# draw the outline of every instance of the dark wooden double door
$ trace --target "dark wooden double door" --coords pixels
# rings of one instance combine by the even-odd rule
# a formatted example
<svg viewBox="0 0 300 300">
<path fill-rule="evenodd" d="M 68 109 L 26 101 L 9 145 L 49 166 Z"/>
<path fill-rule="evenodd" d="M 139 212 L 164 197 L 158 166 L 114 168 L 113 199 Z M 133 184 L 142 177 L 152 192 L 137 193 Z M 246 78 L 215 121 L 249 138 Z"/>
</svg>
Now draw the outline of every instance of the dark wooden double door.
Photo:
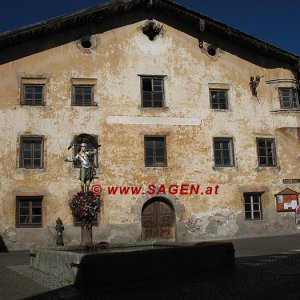
<svg viewBox="0 0 300 300">
<path fill-rule="evenodd" d="M 158 198 L 153 198 L 146 203 L 143 208 L 142 213 L 142 240 L 175 240 L 175 217 L 174 210 L 171 205 L 162 199 Z"/>
</svg>

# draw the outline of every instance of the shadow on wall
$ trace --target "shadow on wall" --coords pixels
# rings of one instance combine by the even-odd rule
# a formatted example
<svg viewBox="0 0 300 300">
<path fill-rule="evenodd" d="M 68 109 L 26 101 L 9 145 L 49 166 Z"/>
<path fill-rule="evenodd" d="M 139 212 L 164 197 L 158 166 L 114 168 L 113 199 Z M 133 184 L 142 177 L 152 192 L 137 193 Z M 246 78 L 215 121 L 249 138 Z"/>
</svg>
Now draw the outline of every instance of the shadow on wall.
<svg viewBox="0 0 300 300">
<path fill-rule="evenodd" d="M 0 236 L 0 252 L 8 252 L 8 250 L 4 241 L 1 235 Z"/>
</svg>

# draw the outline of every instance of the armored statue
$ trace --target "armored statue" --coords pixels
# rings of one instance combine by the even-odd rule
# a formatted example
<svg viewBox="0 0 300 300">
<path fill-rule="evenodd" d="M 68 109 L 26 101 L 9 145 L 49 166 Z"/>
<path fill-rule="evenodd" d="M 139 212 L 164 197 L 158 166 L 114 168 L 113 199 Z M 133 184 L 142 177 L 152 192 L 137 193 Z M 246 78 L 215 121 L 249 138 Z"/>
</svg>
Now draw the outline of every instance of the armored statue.
<svg viewBox="0 0 300 300">
<path fill-rule="evenodd" d="M 80 170 L 79 179 L 81 183 L 81 193 L 85 193 L 89 192 L 89 188 L 90 184 L 95 177 L 96 174 L 95 165 L 93 161 L 93 157 L 96 152 L 96 149 L 95 149 L 91 151 L 86 151 L 87 144 L 86 143 L 82 143 L 81 145 L 80 143 L 80 150 L 73 159 L 74 160 L 70 160 L 66 158 L 64 160 L 67 162 L 72 162 L 74 163 L 78 161 L 80 164 Z"/>
</svg>

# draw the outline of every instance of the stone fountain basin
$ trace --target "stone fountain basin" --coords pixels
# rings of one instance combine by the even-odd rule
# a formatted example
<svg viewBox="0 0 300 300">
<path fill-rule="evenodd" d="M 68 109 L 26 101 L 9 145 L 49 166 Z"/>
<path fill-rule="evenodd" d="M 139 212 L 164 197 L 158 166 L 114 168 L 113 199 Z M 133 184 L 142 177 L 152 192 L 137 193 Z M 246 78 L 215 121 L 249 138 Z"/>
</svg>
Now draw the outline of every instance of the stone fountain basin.
<svg viewBox="0 0 300 300">
<path fill-rule="evenodd" d="M 67 283 L 73 284 L 77 287 L 100 286 L 105 286 L 115 284 L 124 284 L 150 280 L 172 276 L 196 273 L 208 271 L 213 271 L 235 267 L 234 247 L 232 243 L 222 242 L 203 242 L 194 244 L 166 243 L 141 244 L 127 245 L 104 245 L 91 247 L 87 249 L 84 247 L 62 247 L 50 249 L 35 249 L 31 250 L 31 267 L 43 272 L 54 276 Z"/>
</svg>

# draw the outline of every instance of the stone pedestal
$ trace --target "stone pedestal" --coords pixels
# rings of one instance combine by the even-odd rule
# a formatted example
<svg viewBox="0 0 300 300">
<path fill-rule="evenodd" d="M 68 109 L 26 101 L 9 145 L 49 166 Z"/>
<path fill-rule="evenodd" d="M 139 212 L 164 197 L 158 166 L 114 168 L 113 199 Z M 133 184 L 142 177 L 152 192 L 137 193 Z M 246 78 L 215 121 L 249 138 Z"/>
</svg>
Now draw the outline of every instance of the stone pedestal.
<svg viewBox="0 0 300 300">
<path fill-rule="evenodd" d="M 86 224 L 82 224 L 81 227 L 81 245 L 91 245 L 93 244 L 92 235 L 92 223 L 88 223 Z"/>
</svg>

